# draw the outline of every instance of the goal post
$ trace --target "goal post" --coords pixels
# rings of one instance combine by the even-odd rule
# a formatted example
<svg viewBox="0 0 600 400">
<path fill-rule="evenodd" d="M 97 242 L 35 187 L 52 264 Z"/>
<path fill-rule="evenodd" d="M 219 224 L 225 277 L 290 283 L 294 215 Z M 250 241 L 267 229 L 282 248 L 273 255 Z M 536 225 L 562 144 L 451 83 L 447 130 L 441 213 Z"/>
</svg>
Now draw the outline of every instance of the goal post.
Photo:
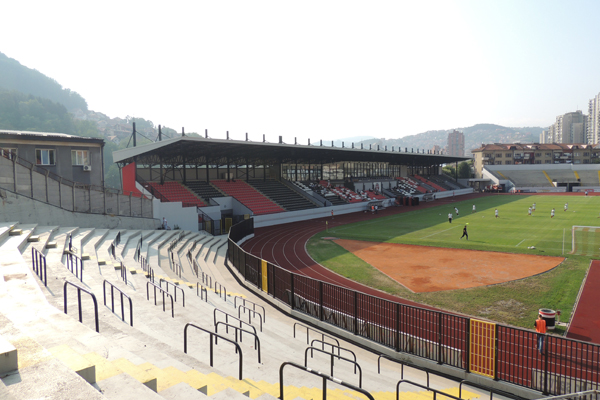
<svg viewBox="0 0 600 400">
<path fill-rule="evenodd" d="M 570 254 L 583 255 L 589 256 L 600 255 L 600 226 L 580 226 L 576 225 L 572 227 L 572 249 Z"/>
</svg>

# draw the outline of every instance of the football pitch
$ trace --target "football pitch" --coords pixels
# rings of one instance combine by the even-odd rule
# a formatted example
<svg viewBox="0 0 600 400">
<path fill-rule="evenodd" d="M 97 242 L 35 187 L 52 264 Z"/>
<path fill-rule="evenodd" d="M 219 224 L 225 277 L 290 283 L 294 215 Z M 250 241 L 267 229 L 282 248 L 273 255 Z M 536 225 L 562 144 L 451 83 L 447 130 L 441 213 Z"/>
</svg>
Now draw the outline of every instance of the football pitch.
<svg viewBox="0 0 600 400">
<path fill-rule="evenodd" d="M 539 308 L 561 309 L 564 321 L 569 317 L 590 260 L 600 256 L 600 227 L 600 217 L 600 197 L 535 195 L 496 195 L 461 201 L 460 197 L 431 208 L 416 208 L 408 212 L 332 228 L 325 235 L 344 239 L 490 251 L 498 252 L 497 257 L 503 257 L 502 253 L 516 253 L 565 257 L 565 261 L 553 270 L 536 276 L 491 286 L 460 290 L 441 291 L 434 293 L 412 293 L 359 258 L 332 242 L 321 240 L 325 232 L 316 235 L 308 242 L 307 249 L 313 258 L 321 264 L 349 278 L 414 301 L 450 310 L 514 325 L 529 327 Z M 466 224 L 469 236 L 469 241 L 459 239 Z M 528 210 L 535 202 L 535 210 L 529 217 Z M 454 214 L 452 224 L 448 220 L 448 213 Z M 553 207 L 555 216 L 550 218 Z M 472 213 L 473 203 L 477 211 Z M 454 207 L 460 211 L 457 217 Z M 563 210 L 568 201 L 568 210 Z M 495 219 L 495 209 L 499 211 Z"/>
</svg>

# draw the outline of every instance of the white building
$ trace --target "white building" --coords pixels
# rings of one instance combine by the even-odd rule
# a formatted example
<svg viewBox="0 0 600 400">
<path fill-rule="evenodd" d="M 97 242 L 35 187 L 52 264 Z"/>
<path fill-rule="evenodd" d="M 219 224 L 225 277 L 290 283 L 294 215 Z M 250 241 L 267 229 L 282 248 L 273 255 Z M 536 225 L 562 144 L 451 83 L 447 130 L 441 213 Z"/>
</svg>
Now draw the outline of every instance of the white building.
<svg viewBox="0 0 600 400">
<path fill-rule="evenodd" d="M 587 121 L 587 144 L 596 144 L 600 143 L 600 93 L 593 98 L 589 102 Z"/>
</svg>

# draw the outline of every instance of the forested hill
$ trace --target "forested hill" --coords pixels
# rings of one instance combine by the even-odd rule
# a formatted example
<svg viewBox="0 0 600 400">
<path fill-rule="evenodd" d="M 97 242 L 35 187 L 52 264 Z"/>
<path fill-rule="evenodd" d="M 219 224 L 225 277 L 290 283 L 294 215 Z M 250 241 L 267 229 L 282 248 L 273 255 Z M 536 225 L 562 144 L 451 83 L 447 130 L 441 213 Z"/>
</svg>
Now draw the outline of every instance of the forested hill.
<svg viewBox="0 0 600 400">
<path fill-rule="evenodd" d="M 35 96 L 49 99 L 65 106 L 67 110 L 71 110 L 80 109 L 87 112 L 87 104 L 84 98 L 77 93 L 68 89 L 63 88 L 59 83 L 36 70 L 28 68 L 22 65 L 17 61 L 0 52 L 0 89 L 4 89 L 8 91 L 17 91 Z"/>
</svg>

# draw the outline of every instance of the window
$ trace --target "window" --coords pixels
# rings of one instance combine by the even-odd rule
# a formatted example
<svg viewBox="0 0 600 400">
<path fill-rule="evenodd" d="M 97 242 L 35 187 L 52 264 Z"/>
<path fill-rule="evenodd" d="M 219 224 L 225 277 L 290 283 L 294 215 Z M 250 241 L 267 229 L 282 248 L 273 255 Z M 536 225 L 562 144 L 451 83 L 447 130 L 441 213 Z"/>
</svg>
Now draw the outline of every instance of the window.
<svg viewBox="0 0 600 400">
<path fill-rule="evenodd" d="M 2 156 L 11 160 L 12 160 L 16 157 L 17 153 L 17 149 L 15 148 L 0 148 L 0 156 Z"/>
<path fill-rule="evenodd" d="M 510 153 L 505 153 L 505 155 L 507 158 L 511 158 L 512 156 L 512 154 Z"/>
<path fill-rule="evenodd" d="M 496 156 L 497 157 L 501 158 L 502 157 L 502 153 L 497 153 Z"/>
<path fill-rule="evenodd" d="M 545 160 L 545 164 L 550 164 L 551 162 L 551 160 Z"/>
<path fill-rule="evenodd" d="M 36 149 L 36 164 L 39 165 L 55 165 L 55 153 L 53 149 Z"/>
<path fill-rule="evenodd" d="M 501 165 L 502 163 L 502 161 L 496 161 L 495 164 L 497 165 Z"/>
<path fill-rule="evenodd" d="M 542 153 L 535 153 L 535 157 L 541 157 Z"/>
<path fill-rule="evenodd" d="M 584 159 L 583 162 L 585 164 L 589 164 L 589 160 L 588 159 Z"/>
<path fill-rule="evenodd" d="M 591 154 L 588 152 L 584 152 L 583 155 L 585 157 L 587 157 Z"/>
<path fill-rule="evenodd" d="M 553 153 L 547 152 L 546 151 L 545 156 L 546 156 L 550 157 L 552 154 Z"/>
<path fill-rule="evenodd" d="M 580 155 L 580 153 L 579 152 L 575 152 L 574 155 L 574 156 L 579 157 Z"/>
<path fill-rule="evenodd" d="M 85 165 L 89 165 L 89 160 L 88 151 L 86 150 L 73 150 L 71 151 L 72 165 L 76 166 Z"/>
<path fill-rule="evenodd" d="M 507 165 L 510 165 L 511 163 L 511 161 L 505 161 L 506 166 Z"/>
<path fill-rule="evenodd" d="M 535 160 L 535 164 L 541 164 L 541 160 Z"/>
</svg>

